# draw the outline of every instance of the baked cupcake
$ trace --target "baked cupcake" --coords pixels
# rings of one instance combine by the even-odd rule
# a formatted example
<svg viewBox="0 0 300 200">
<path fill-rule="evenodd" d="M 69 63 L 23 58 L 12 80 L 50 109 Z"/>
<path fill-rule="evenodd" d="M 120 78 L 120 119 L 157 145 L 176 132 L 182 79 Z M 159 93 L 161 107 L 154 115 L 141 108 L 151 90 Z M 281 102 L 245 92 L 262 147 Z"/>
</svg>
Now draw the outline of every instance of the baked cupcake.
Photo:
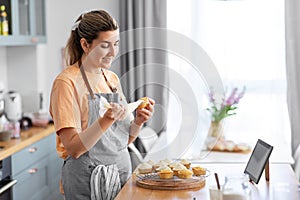
<svg viewBox="0 0 300 200">
<path fill-rule="evenodd" d="M 167 163 L 168 166 L 171 162 L 170 160 L 166 158 L 167 159 L 161 160 L 166 163 Z"/>
<path fill-rule="evenodd" d="M 146 162 L 152 166 L 156 165 L 155 164 L 155 162 L 151 160 L 149 160 Z"/>
<path fill-rule="evenodd" d="M 207 174 L 206 173 L 206 169 L 199 166 L 194 166 L 196 167 L 192 167 L 192 170 L 194 174 L 194 175 L 198 176 Z"/>
<path fill-rule="evenodd" d="M 171 168 L 165 165 L 164 165 L 162 166 L 161 166 L 155 169 L 157 170 L 154 171 L 158 172 L 163 171 L 167 171 L 165 170 L 170 171 L 171 171 Z"/>
<path fill-rule="evenodd" d="M 169 164 L 168 165 L 171 169 L 172 171 L 173 169 L 173 168 L 177 166 L 179 163 L 177 162 L 172 162 Z"/>
<path fill-rule="evenodd" d="M 169 179 L 173 178 L 173 171 L 171 170 L 163 170 L 159 172 L 158 173 L 159 177 L 162 179 Z"/>
<path fill-rule="evenodd" d="M 150 104 L 149 99 L 148 97 L 143 97 L 139 99 L 142 100 L 141 104 L 137 107 L 139 108 L 144 108 L 148 106 Z"/>
<path fill-rule="evenodd" d="M 143 163 L 139 165 L 138 168 L 139 173 L 144 174 L 151 173 L 152 171 L 152 165 L 151 165 L 147 163 Z"/>
<path fill-rule="evenodd" d="M 169 164 L 165 162 L 166 161 L 161 160 L 157 163 L 155 163 L 153 167 L 155 170 L 161 166 L 166 166 Z"/>
<path fill-rule="evenodd" d="M 179 163 L 175 166 L 174 166 L 172 170 L 173 170 L 174 174 L 174 176 L 178 176 L 178 171 L 182 170 L 186 170 L 187 168 L 183 165 L 180 163 Z"/>
<path fill-rule="evenodd" d="M 183 159 L 179 162 L 182 164 L 188 169 L 190 168 L 191 164 L 190 162 L 184 159 Z"/>
<path fill-rule="evenodd" d="M 187 169 L 182 169 L 184 170 L 179 170 L 177 175 L 178 177 L 183 179 L 187 179 L 192 177 L 193 173 L 192 171 Z"/>
</svg>

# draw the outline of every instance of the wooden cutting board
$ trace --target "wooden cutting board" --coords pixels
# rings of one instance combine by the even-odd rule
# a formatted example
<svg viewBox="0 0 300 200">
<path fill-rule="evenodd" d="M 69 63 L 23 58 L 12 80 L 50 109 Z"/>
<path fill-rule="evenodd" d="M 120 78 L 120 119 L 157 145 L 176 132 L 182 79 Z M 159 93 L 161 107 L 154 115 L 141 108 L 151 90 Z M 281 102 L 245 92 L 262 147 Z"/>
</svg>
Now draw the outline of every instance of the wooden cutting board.
<svg viewBox="0 0 300 200">
<path fill-rule="evenodd" d="M 193 189 L 200 189 L 204 187 L 205 185 L 205 177 L 201 177 L 193 176 L 192 178 L 186 179 L 181 179 L 175 176 L 171 179 L 161 179 L 157 176 L 152 176 L 154 177 L 138 178 L 137 178 L 136 182 L 137 186 L 148 189 L 167 190 L 174 190 Z"/>
</svg>

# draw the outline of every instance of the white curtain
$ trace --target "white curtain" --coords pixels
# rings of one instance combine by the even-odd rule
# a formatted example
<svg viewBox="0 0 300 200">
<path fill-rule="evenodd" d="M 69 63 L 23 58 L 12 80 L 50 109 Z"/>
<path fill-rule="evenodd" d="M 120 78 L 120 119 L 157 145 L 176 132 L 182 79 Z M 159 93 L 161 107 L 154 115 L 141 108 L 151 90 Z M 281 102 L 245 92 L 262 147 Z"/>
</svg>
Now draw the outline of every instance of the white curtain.
<svg viewBox="0 0 300 200">
<path fill-rule="evenodd" d="M 159 134 L 165 129 L 167 104 L 168 98 L 166 90 L 168 83 L 168 72 L 166 69 L 167 62 L 166 49 L 166 35 L 162 32 L 157 32 L 155 28 L 162 29 L 166 27 L 166 0 L 149 0 L 145 1 L 135 0 L 122 0 L 120 3 L 120 51 L 119 56 L 116 60 L 121 71 L 119 73 L 123 88 L 124 93 L 128 100 L 132 102 L 144 96 L 152 97 L 156 102 L 155 111 L 151 121 L 146 124 L 154 129 Z M 159 42 L 161 49 L 153 48 L 152 44 L 156 43 Z"/>
<path fill-rule="evenodd" d="M 285 0 L 285 12 L 286 34 L 286 60 L 287 82 L 287 88 L 288 106 L 290 118 L 292 135 L 292 150 L 295 154 L 296 149 L 300 143 L 300 77 L 300 17 L 300 0 Z"/>
</svg>

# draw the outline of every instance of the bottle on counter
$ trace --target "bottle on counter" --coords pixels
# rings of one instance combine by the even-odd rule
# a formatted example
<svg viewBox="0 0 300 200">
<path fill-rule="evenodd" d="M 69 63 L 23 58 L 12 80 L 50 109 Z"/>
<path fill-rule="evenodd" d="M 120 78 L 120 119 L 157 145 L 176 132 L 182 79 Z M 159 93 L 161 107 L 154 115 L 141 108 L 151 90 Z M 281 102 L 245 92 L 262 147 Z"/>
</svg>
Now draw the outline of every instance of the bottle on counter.
<svg viewBox="0 0 300 200">
<path fill-rule="evenodd" d="M 0 35 L 7 36 L 9 33 L 9 25 L 8 21 L 7 16 L 5 5 L 1 5 L 0 8 Z"/>
<path fill-rule="evenodd" d="M 12 122 L 11 123 L 12 128 L 11 131 L 12 129 L 12 133 L 11 137 L 14 138 L 20 138 L 20 122 L 18 121 L 14 121 Z"/>
</svg>

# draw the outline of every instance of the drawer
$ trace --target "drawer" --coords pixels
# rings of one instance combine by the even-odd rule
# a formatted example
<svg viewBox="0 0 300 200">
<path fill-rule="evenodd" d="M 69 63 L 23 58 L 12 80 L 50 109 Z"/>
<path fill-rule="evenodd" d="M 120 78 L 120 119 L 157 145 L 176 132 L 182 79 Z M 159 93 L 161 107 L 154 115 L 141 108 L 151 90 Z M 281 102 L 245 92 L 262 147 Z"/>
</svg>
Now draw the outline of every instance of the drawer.
<svg viewBox="0 0 300 200">
<path fill-rule="evenodd" d="M 31 145 L 16 153 L 12 155 L 12 176 L 16 175 L 29 166 L 45 157 L 51 152 L 50 149 L 55 149 L 55 146 L 53 147 L 50 146 L 50 140 L 53 138 L 49 136 Z"/>
<path fill-rule="evenodd" d="M 13 187 L 13 196 L 14 200 L 22 200 L 45 199 L 50 193 L 49 185 L 48 184 L 49 180 L 48 173 L 48 158 L 46 158 L 26 168 L 16 176 L 13 178 L 17 180 L 17 184 Z"/>
</svg>

